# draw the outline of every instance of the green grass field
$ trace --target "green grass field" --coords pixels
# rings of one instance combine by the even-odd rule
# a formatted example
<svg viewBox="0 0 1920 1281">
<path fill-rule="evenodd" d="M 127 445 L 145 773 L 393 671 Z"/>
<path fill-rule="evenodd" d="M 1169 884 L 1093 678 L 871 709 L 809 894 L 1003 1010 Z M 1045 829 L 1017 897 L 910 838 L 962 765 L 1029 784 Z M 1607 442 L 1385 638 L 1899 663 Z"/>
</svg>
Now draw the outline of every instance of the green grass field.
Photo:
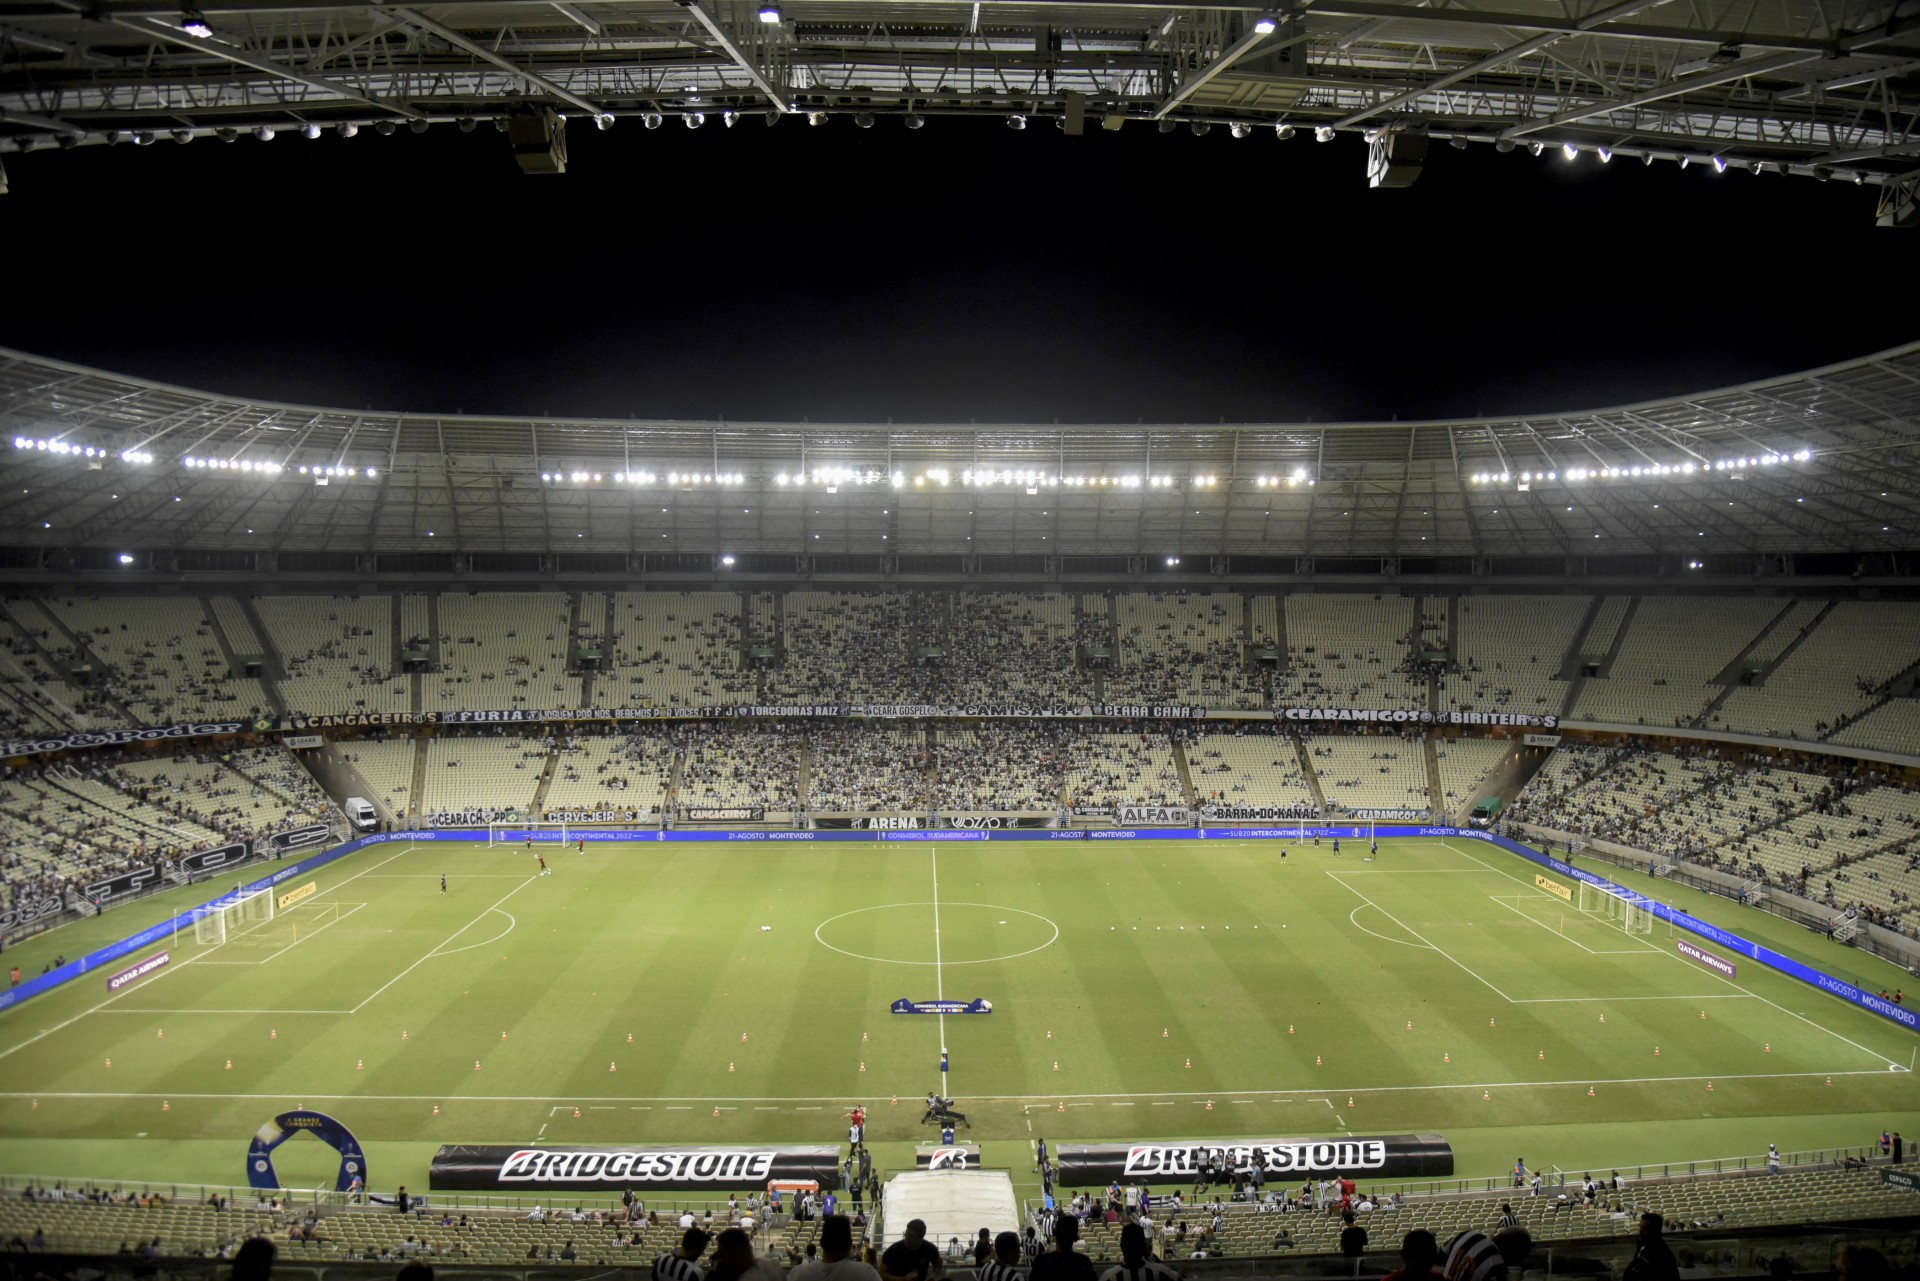
<svg viewBox="0 0 1920 1281">
<path fill-rule="evenodd" d="M 301 1103 L 340 1116 L 367 1145 L 375 1186 L 425 1185 L 427 1159 L 438 1142 L 843 1141 L 845 1105 L 864 1100 L 883 1165 L 904 1163 L 944 1040 L 953 1055 L 945 1088 L 971 1116 L 990 1163 L 1026 1171 L 1028 1141 L 1437 1131 L 1453 1141 L 1461 1176 L 1498 1175 L 1521 1153 L 1540 1168 L 1582 1169 L 1862 1143 L 1885 1126 L 1920 1133 L 1913 1036 L 1806 986 L 1743 962 L 1734 982 L 1678 956 L 1668 929 L 1632 936 L 1535 885 L 1536 867 L 1477 842 L 1398 839 L 1375 861 L 1265 842 L 642 845 L 547 851 L 549 878 L 518 847 L 378 845 L 317 872 L 320 891 L 268 924 L 209 949 L 181 936 L 169 966 L 114 996 L 96 974 L 0 1016 L 0 1170 L 21 1174 L 241 1182 L 246 1138 L 271 1114 Z M 1899 972 L 1758 913 L 1662 884 L 1687 909 L 1875 985 L 1900 982 Z M 32 972 L 42 951 L 74 954 L 167 914 L 150 902 L 48 935 L 12 955 Z M 893 999 L 988 997 L 990 1016 L 892 1016 Z M 290 1183 L 315 1183 L 332 1167 L 316 1144 L 295 1144 L 278 1163 Z"/>
</svg>

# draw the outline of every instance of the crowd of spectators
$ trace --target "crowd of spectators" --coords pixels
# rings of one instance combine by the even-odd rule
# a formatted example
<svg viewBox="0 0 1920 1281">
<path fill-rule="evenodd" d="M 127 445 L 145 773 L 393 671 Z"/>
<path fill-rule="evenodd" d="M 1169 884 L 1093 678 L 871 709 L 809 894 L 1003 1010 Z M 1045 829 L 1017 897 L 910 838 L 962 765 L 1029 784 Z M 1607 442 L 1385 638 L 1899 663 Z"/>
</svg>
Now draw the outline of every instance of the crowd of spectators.
<svg viewBox="0 0 1920 1281">
<path fill-rule="evenodd" d="M 1079 736 L 1064 726 L 1049 724 L 1031 725 L 1006 721 L 980 722 L 963 727 L 940 728 L 936 737 L 934 806 L 941 811 L 1058 811 L 1062 786 L 1071 768 Z"/>
<path fill-rule="evenodd" d="M 931 759 L 922 729 L 825 723 L 810 727 L 806 740 L 809 750 L 808 807 L 815 811 L 834 812 L 921 811 L 927 808 Z"/>
<path fill-rule="evenodd" d="M 680 777 L 675 799 L 680 808 L 706 806 L 745 806 L 786 813 L 799 809 L 800 753 L 806 742 L 806 731 L 780 723 L 720 721 L 688 723 L 674 731 L 680 752 Z"/>
</svg>

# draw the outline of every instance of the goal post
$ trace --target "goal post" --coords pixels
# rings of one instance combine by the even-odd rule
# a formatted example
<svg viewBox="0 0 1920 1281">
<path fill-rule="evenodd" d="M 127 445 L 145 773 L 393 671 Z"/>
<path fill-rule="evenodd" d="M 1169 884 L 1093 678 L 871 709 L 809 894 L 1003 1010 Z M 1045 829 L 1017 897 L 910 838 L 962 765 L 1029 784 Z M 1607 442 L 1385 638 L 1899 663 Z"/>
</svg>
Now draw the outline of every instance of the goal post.
<svg viewBox="0 0 1920 1281">
<path fill-rule="evenodd" d="M 564 845 L 572 839 L 568 824 L 561 822 L 518 821 L 489 823 L 487 845 L 492 846 L 523 845 L 529 841 L 535 845 Z"/>
<path fill-rule="evenodd" d="M 276 902 L 273 889 L 267 888 L 233 898 L 223 903 L 209 905 L 197 918 L 195 924 L 195 941 L 206 946 L 219 946 L 236 934 L 274 919 Z"/>
<path fill-rule="evenodd" d="M 1623 929 L 1630 934 L 1652 934 L 1652 915 L 1649 902 L 1626 901 Z"/>
</svg>

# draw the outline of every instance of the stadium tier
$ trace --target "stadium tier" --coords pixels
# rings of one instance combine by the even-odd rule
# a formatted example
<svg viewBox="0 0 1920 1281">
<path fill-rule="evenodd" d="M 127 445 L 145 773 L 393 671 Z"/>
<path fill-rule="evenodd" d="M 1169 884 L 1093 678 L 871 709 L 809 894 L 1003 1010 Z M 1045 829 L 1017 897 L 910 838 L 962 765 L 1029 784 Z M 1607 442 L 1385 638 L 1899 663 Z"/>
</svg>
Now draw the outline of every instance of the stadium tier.
<svg viewBox="0 0 1920 1281">
<path fill-rule="evenodd" d="M 1185 753 L 1199 804 L 1223 806 L 1281 807 L 1303 813 L 1316 812 L 1320 803 L 1303 769 L 1298 745 L 1292 737 L 1271 727 L 1238 728 L 1232 733 L 1205 733 L 1186 746 Z"/>
</svg>

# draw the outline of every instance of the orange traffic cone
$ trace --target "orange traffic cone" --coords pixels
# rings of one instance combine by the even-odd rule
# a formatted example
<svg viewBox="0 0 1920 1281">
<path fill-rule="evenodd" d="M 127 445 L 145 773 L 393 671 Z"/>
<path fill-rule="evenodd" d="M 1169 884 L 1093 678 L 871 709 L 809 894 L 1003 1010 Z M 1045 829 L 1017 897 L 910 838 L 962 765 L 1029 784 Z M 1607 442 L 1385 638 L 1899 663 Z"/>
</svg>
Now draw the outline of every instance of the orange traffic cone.
<svg viewBox="0 0 1920 1281">
<path fill-rule="evenodd" d="M 869 1042 L 869 1036 L 867 1032 L 863 1031 L 863 1035 L 862 1037 L 863 1043 Z"/>
<path fill-rule="evenodd" d="M 743 1043 L 747 1042 L 749 1038 L 747 1032 L 743 1031 L 741 1039 Z"/>
<path fill-rule="evenodd" d="M 630 1031 L 627 1035 L 627 1043 L 631 1044 L 635 1041 L 633 1035 Z"/>
<path fill-rule="evenodd" d="M 1496 1027 L 1496 1022 L 1494 1018 L 1490 1017 L 1489 1022 L 1489 1027 L 1492 1028 Z"/>
<path fill-rule="evenodd" d="M 1320 1055 L 1316 1055 L 1316 1066 L 1322 1066 L 1322 1059 Z"/>
<path fill-rule="evenodd" d="M 1714 1088 L 1713 1084 L 1710 1080 L 1707 1084 L 1706 1088 L 1708 1092 L 1712 1092 Z"/>
<path fill-rule="evenodd" d="M 730 1073 L 736 1071 L 734 1062 L 730 1061 L 729 1064 L 728 1070 Z"/>
<path fill-rule="evenodd" d="M 610 1061 L 609 1068 L 609 1072 L 612 1073 L 617 1071 L 617 1063 L 613 1061 Z"/>
<path fill-rule="evenodd" d="M 1062 1101 L 1057 1104 L 1057 1112 L 1064 1113 L 1065 1109 L 1064 1101 Z"/>
<path fill-rule="evenodd" d="M 1590 1085 L 1588 1093 L 1589 1097 L 1596 1097 L 1596 1093 L 1594 1087 Z"/>
<path fill-rule="evenodd" d="M 1483 1089 L 1483 1101 L 1490 1101 L 1490 1092 Z"/>
<path fill-rule="evenodd" d="M 1413 1031 L 1413 1025 L 1410 1019 L 1409 1021 L 1406 1022 L 1406 1031 Z"/>
<path fill-rule="evenodd" d="M 356 1070 L 364 1070 L 364 1059 L 357 1059 L 356 1064 Z"/>
<path fill-rule="evenodd" d="M 500 1038 L 503 1042 L 509 1039 L 507 1031 L 503 1030 Z"/>
<path fill-rule="evenodd" d="M 714 1107 L 712 1115 L 717 1119 L 720 1115 L 720 1108 L 717 1106 Z"/>
<path fill-rule="evenodd" d="M 473 1070 L 477 1072 L 481 1070 L 481 1062 L 477 1059 L 474 1064 Z"/>
<path fill-rule="evenodd" d="M 576 1106 L 573 1111 L 574 1118 L 581 1118 L 581 1113 L 580 1108 Z"/>
<path fill-rule="evenodd" d="M 37 1098 L 32 1100 L 31 1105 L 31 1110 L 39 1110 L 39 1102 Z"/>
<path fill-rule="evenodd" d="M 440 1109 L 439 1105 L 434 1105 L 433 1110 L 433 1115 L 436 1116 L 440 1115 Z"/>
<path fill-rule="evenodd" d="M 1653 1052 L 1654 1056 L 1658 1058 L 1661 1054 L 1660 1046 L 1655 1046 Z"/>
<path fill-rule="evenodd" d="M 1050 1040 L 1054 1038 L 1052 1038 L 1052 1034 L 1050 1028 L 1046 1032 L 1046 1039 Z"/>
<path fill-rule="evenodd" d="M 1187 1058 L 1185 1061 L 1185 1068 L 1190 1069 L 1192 1065 L 1191 1063 L 1191 1059 Z"/>
<path fill-rule="evenodd" d="M 270 1029 L 270 1040 L 277 1040 L 277 1029 Z"/>
<path fill-rule="evenodd" d="M 112 1061 L 110 1057 L 105 1060 L 105 1066 L 108 1070 L 112 1068 Z M 37 1100 L 35 1105 L 37 1108 Z"/>
<path fill-rule="evenodd" d="M 860 1061 L 859 1066 L 859 1072 L 863 1073 L 867 1071 L 864 1061 Z"/>
<path fill-rule="evenodd" d="M 230 1058 L 225 1061 L 225 1070 L 233 1070 L 233 1063 Z"/>
<path fill-rule="evenodd" d="M 1347 1107 L 1351 1109 L 1355 1106 L 1354 1099 L 1351 1095 L 1348 1101 Z"/>
<path fill-rule="evenodd" d="M 1603 1012 L 1599 1017 L 1599 1022 L 1604 1025 L 1605 1022 L 1605 1017 Z"/>
<path fill-rule="evenodd" d="M 1704 1009 L 1700 1011 L 1700 1019 L 1703 1021 L 1707 1019 L 1707 1014 Z"/>
<path fill-rule="evenodd" d="M 1545 1057 L 1544 1050 L 1539 1051 L 1537 1056 L 1540 1061 L 1544 1061 Z"/>
<path fill-rule="evenodd" d="M 1771 1049 L 1770 1042 L 1766 1042 L 1763 1047 L 1764 1051 L 1770 1053 Z"/>
<path fill-rule="evenodd" d="M 1060 1069 L 1058 1060 L 1053 1061 L 1053 1066 L 1052 1070 L 1057 1073 Z"/>
<path fill-rule="evenodd" d="M 1833 1084 L 1830 1076 L 1826 1078 L 1825 1084 L 1830 1087 Z M 36 1104 L 37 1107 L 37 1101 Z"/>
<path fill-rule="evenodd" d="M 898 1105 L 898 1099 L 897 1094 L 891 1097 L 891 1105 Z"/>
<path fill-rule="evenodd" d="M 1208 1100 L 1205 1105 L 1207 1110 L 1212 1111 L 1214 1106 L 1212 1100 Z"/>
<path fill-rule="evenodd" d="M 163 1101 L 162 1112 L 170 1112 L 170 1101 Z"/>
<path fill-rule="evenodd" d="M 403 1042 L 409 1041 L 409 1036 L 407 1031 L 403 1030 L 401 1038 Z"/>
<path fill-rule="evenodd" d="M 164 1029 L 156 1029 L 156 1039 L 164 1039 Z"/>
<path fill-rule="evenodd" d="M 1166 1028 L 1163 1028 L 1163 1039 L 1167 1039 L 1170 1035 L 1170 1029 Z"/>
<path fill-rule="evenodd" d="M 1290 1023 L 1288 1029 L 1288 1034 L 1290 1035 L 1294 1034 L 1295 1030 L 1294 1025 Z"/>
<path fill-rule="evenodd" d="M 1443 1053 L 1443 1063 L 1450 1063 L 1450 1053 Z"/>
</svg>

